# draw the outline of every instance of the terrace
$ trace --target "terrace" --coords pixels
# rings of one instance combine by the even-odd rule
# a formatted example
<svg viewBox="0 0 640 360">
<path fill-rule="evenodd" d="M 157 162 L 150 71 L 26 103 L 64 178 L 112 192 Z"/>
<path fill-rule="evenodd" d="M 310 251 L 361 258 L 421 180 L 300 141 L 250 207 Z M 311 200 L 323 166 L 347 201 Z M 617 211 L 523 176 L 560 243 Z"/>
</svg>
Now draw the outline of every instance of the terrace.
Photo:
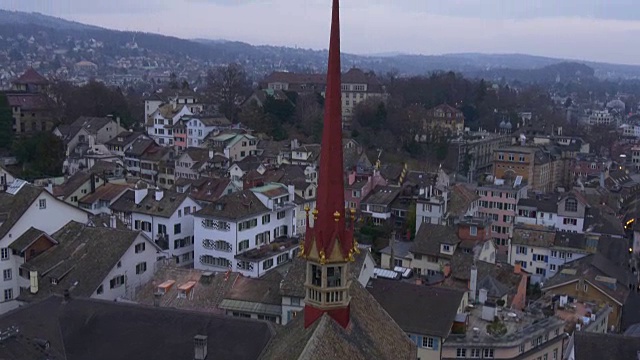
<svg viewBox="0 0 640 360">
<path fill-rule="evenodd" d="M 284 253 L 287 253 L 293 249 L 299 247 L 300 243 L 300 239 L 296 237 L 296 238 L 281 237 L 268 244 L 262 245 L 261 247 L 255 248 L 239 254 L 235 256 L 235 260 L 253 262 L 254 263 L 280 255 Z"/>
</svg>

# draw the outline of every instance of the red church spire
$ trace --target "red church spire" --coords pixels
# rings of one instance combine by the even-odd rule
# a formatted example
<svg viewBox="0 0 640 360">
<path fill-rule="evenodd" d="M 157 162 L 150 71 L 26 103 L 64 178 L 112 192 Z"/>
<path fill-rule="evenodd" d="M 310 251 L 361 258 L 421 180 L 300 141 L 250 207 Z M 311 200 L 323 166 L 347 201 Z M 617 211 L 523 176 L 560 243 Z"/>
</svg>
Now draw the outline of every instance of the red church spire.
<svg viewBox="0 0 640 360">
<path fill-rule="evenodd" d="M 342 112 L 339 11 L 339 0 L 333 0 L 333 4 L 326 91 L 325 96 L 324 123 L 321 147 L 318 187 L 316 204 L 317 208 L 313 210 L 314 226 L 310 228 L 308 220 L 304 243 L 301 249 L 301 256 L 307 259 L 307 277 L 306 281 L 307 293 L 305 297 L 305 326 L 309 326 L 324 313 L 328 314 L 345 328 L 349 322 L 349 286 L 348 265 L 357 249 L 353 236 L 354 212 L 345 213 L 342 130 Z M 346 216 L 350 218 L 348 227 Z"/>
</svg>

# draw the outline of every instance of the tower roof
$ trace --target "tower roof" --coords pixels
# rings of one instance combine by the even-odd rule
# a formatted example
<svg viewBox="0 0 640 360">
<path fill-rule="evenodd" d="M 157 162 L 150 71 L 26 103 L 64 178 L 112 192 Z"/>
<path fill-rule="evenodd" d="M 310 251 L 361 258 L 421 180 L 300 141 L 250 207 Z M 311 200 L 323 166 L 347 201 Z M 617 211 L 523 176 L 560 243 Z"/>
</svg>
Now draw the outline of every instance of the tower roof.
<svg viewBox="0 0 640 360">
<path fill-rule="evenodd" d="M 14 84 L 27 84 L 44 85 L 48 84 L 48 80 L 31 67 L 29 67 L 23 74 L 13 81 Z"/>
<path fill-rule="evenodd" d="M 346 230 L 345 211 L 343 165 L 341 88 L 340 41 L 339 10 L 339 0 L 333 0 L 332 17 L 327 79 L 327 86 L 325 94 L 324 124 L 322 137 L 317 199 L 317 208 L 314 212 L 315 225 L 306 232 L 303 256 L 314 258 L 330 262 L 339 262 L 349 258 L 354 246 L 352 229 Z"/>
</svg>

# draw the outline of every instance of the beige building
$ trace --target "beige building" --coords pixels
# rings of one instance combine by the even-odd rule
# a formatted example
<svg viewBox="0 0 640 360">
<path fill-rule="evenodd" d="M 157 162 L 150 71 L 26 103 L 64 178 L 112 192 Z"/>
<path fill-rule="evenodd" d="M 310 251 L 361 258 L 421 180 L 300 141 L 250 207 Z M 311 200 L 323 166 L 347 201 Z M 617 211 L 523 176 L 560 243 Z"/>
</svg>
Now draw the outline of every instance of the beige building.
<svg viewBox="0 0 640 360">
<path fill-rule="evenodd" d="M 252 135 L 246 134 L 224 133 L 213 137 L 210 139 L 210 143 L 216 151 L 221 153 L 232 162 L 242 161 L 244 159 L 249 156 L 255 156 L 257 153 L 257 147 L 258 139 Z"/>
<path fill-rule="evenodd" d="M 348 129 L 351 127 L 351 121 L 356 105 L 368 99 L 376 98 L 384 100 L 386 97 L 386 91 L 383 86 L 377 78 L 374 73 L 365 73 L 361 70 L 357 68 L 352 68 L 342 76 L 342 106 L 343 128 Z"/>
</svg>

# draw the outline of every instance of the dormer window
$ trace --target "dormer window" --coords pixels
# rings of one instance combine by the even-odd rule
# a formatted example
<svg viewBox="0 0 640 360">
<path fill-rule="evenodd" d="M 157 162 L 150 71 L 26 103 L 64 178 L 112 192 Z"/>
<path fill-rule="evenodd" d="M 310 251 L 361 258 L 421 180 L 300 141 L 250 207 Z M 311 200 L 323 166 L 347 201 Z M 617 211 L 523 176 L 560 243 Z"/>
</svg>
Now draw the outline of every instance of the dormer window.
<svg viewBox="0 0 640 360">
<path fill-rule="evenodd" d="M 572 198 L 570 198 L 565 201 L 565 211 L 568 212 L 577 212 L 578 208 L 577 200 Z"/>
</svg>

